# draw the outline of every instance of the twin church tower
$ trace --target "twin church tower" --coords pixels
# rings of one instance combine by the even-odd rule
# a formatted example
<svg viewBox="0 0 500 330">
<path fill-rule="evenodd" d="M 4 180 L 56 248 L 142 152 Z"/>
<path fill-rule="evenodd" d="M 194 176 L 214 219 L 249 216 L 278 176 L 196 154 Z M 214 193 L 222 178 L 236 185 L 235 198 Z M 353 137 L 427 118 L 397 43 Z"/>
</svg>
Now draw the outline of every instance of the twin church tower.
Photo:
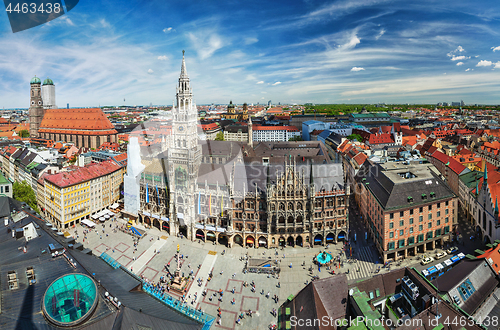
<svg viewBox="0 0 500 330">
<path fill-rule="evenodd" d="M 48 78 L 43 81 L 43 86 L 40 79 L 36 76 L 30 80 L 30 96 L 29 119 L 30 126 L 29 131 L 31 137 L 38 137 L 38 131 L 46 109 L 50 109 L 57 108 L 55 101 L 55 86 L 52 80 Z"/>
</svg>

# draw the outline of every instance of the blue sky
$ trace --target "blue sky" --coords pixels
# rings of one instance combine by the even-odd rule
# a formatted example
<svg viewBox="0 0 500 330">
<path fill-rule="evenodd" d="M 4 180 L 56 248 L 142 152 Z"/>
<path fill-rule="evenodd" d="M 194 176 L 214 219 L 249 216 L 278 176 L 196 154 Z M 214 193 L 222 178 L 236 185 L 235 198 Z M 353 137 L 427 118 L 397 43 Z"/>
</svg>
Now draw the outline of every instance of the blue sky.
<svg viewBox="0 0 500 330">
<path fill-rule="evenodd" d="M 5 13 L 0 16 L 0 107 L 29 107 L 29 80 L 35 75 L 43 78 L 50 77 L 56 84 L 57 106 L 79 106 L 122 105 L 124 97 L 128 105 L 172 104 L 181 63 L 182 49 L 186 50 L 187 67 L 197 104 L 242 102 L 323 103 L 431 103 L 463 100 L 467 103 L 500 104 L 500 5 L 495 1 L 420 1 L 362 0 L 321 1 L 312 0 L 296 1 L 206 1 L 149 0 L 145 1 L 82 0 L 68 14 L 46 24 L 18 33 L 12 33 Z"/>
</svg>

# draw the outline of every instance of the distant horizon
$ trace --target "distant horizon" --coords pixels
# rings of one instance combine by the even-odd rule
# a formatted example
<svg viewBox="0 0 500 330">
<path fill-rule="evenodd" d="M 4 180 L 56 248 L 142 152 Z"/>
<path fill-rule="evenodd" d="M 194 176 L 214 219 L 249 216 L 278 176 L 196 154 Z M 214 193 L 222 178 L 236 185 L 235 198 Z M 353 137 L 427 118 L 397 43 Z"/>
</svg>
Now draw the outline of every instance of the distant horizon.
<svg viewBox="0 0 500 330">
<path fill-rule="evenodd" d="M 402 103 L 312 103 L 316 106 L 323 105 L 368 105 L 405 106 L 437 106 L 437 104 L 431 103 L 416 103 L 412 104 Z M 144 108 L 157 107 L 172 107 L 172 105 L 156 105 L 123 105 L 119 106 L 111 105 L 96 106 L 76 107 L 71 107 L 68 109 L 95 108 L 129 108 L 140 107 Z M 491 106 L 500 107 L 500 104 L 480 104 L 466 104 L 463 106 L 454 106 L 450 105 L 441 107 L 449 107 L 447 108 L 456 107 L 474 107 Z M 28 111 L 30 108 L 2 108 L 0 111 L 4 111 L 21 110 Z M 303 106 L 308 103 L 302 104 L 280 104 L 282 105 L 273 104 L 273 106 Z M 230 103 L 222 104 L 224 103 L 216 104 L 214 102 L 213 106 L 225 106 Z M 212 103 L 208 104 L 198 104 L 195 106 L 211 106 Z M 380 108 L 380 112 L 388 111 L 388 109 Z M 233 102 L 236 106 L 243 105 L 243 103 L 239 104 Z M 60 107 L 57 109 L 66 109 L 66 107 Z M 267 104 L 261 104 L 259 105 L 267 106 Z M 251 103 L 247 103 L 247 104 L 251 106 Z M 257 106 L 257 104 L 253 104 L 253 106 Z M 452 102 L 458 102 L 457 100 Z"/>
</svg>

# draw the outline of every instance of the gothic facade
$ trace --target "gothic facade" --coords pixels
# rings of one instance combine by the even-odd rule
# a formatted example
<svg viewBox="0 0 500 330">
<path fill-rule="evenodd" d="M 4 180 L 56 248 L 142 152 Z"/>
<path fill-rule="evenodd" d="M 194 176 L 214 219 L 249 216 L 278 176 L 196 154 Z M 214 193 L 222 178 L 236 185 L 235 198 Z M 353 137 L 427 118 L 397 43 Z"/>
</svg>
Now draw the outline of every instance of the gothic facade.
<svg viewBox="0 0 500 330">
<path fill-rule="evenodd" d="M 342 164 L 313 164 L 302 161 L 303 157 L 290 155 L 285 164 L 246 163 L 242 145 L 235 142 L 213 141 L 199 141 L 197 133 L 197 114 L 183 56 L 180 78 L 178 82 L 175 105 L 173 109 L 172 134 L 164 138 L 162 152 L 147 160 L 148 165 L 140 176 L 140 207 L 138 221 L 172 235 L 182 235 L 191 240 L 212 241 L 229 247 L 235 244 L 252 247 L 273 247 L 286 245 L 301 246 L 334 243 L 347 239 L 348 227 L 348 193 L 344 185 Z"/>
</svg>

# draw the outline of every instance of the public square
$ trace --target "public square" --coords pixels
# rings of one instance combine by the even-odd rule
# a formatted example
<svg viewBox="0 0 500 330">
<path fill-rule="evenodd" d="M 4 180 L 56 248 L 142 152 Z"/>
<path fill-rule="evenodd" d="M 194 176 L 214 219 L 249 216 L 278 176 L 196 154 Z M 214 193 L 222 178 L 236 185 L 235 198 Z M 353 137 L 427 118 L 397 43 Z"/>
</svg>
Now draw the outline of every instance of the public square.
<svg viewBox="0 0 500 330">
<path fill-rule="evenodd" d="M 130 234 L 113 229 L 117 226 L 125 225 L 125 221 L 118 218 L 116 222 L 108 220 L 104 225 L 99 224 L 84 237 L 83 232 L 86 228 L 79 225 L 71 231 L 76 239 L 75 230 L 78 234 L 77 241 L 83 243 L 86 248 L 90 248 L 96 256 L 105 252 L 128 269 L 150 281 L 156 282 L 167 273 L 165 265 L 170 263 L 169 270 L 174 273 L 176 266 L 175 254 L 178 244 L 182 255 L 180 272 L 186 274 L 193 272 L 194 278 L 201 281 L 201 287 L 196 280 L 189 285 L 187 295 L 187 303 L 216 317 L 219 306 L 222 312 L 221 325 L 214 324 L 214 328 L 233 329 L 237 327 L 248 329 L 263 329 L 277 320 L 271 313 L 273 308 L 277 309 L 284 299 L 299 292 L 313 276 L 323 277 L 334 276 L 323 267 L 320 271 L 312 261 L 314 256 L 326 249 L 335 257 L 341 252 L 343 244 L 332 244 L 326 247 L 317 246 L 313 248 L 287 247 L 278 250 L 261 248 L 245 248 L 238 246 L 228 249 L 224 246 L 202 241 L 193 242 L 186 239 L 166 235 L 155 228 L 147 229 L 139 225 L 135 227 L 146 231 L 147 235 L 139 240 L 138 244 L 134 248 L 134 238 Z M 376 258 L 367 246 L 359 249 L 363 260 L 350 264 L 343 257 L 344 267 L 334 269 L 335 273 L 349 271 L 348 278 L 350 282 L 371 276 Z M 262 274 L 243 273 L 246 256 L 253 258 L 270 258 L 280 260 L 281 272 L 279 278 Z M 239 326 L 235 323 L 239 315 L 249 310 L 255 312 L 252 317 L 246 315 Z M 222 301 L 218 300 L 220 294 L 212 295 L 220 290 L 224 290 Z M 256 283 L 255 293 L 251 291 L 251 281 Z M 213 271 L 213 278 L 207 283 L 208 273 Z M 172 296 L 179 298 L 182 296 L 170 290 Z M 272 299 L 275 294 L 280 298 L 278 302 Z M 200 294 L 207 288 L 207 296 Z M 193 302 L 195 293 L 197 293 L 197 300 Z M 246 288 L 244 282 L 249 284 Z M 269 298 L 265 297 L 269 292 Z"/>
</svg>

